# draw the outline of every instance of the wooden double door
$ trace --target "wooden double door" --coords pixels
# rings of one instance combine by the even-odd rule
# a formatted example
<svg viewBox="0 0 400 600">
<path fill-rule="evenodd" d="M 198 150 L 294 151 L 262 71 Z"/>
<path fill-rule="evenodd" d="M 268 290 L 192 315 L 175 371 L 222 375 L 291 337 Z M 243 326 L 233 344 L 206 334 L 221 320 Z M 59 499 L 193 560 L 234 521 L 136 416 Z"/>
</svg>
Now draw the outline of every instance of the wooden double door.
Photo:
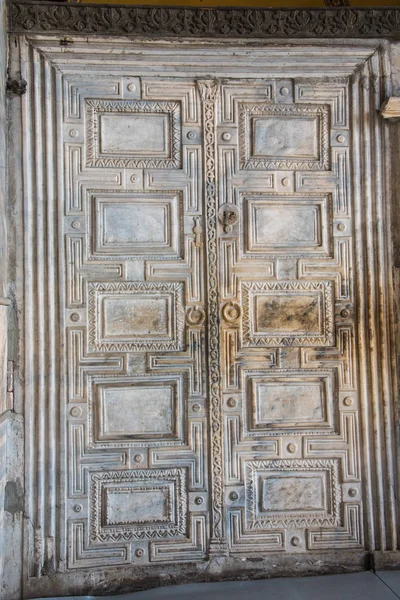
<svg viewBox="0 0 400 600">
<path fill-rule="evenodd" d="M 74 45 L 75 59 L 54 42 L 40 39 L 21 43 L 22 62 L 29 85 L 22 106 L 22 121 L 35 124 L 23 130 L 26 199 L 35 191 L 35 214 L 29 213 L 33 246 L 22 259 L 35 266 L 26 272 L 25 386 L 35 399 L 27 409 L 34 431 L 50 440 L 43 445 L 31 433 L 31 467 L 27 474 L 32 506 L 30 577 L 39 576 L 47 560 L 58 570 L 90 573 L 99 569 L 147 567 L 206 561 L 213 556 L 262 557 L 284 553 L 305 553 L 312 556 L 325 551 L 363 548 L 363 529 L 355 317 L 352 184 L 350 174 L 350 111 L 347 79 L 323 78 L 191 75 L 181 68 L 141 67 L 140 59 L 103 65 L 95 55 L 89 64 L 84 40 Z"/>
</svg>

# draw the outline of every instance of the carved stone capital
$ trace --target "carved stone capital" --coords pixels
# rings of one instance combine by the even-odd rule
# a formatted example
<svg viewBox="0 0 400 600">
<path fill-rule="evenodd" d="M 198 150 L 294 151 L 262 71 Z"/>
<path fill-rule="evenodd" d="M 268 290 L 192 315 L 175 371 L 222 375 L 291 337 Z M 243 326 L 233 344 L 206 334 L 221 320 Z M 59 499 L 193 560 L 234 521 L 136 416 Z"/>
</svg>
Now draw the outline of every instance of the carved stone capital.
<svg viewBox="0 0 400 600">
<path fill-rule="evenodd" d="M 198 80 L 197 83 L 198 88 L 203 102 L 215 102 L 218 96 L 219 92 L 219 83 L 217 79 L 212 79 L 208 80 Z"/>
</svg>

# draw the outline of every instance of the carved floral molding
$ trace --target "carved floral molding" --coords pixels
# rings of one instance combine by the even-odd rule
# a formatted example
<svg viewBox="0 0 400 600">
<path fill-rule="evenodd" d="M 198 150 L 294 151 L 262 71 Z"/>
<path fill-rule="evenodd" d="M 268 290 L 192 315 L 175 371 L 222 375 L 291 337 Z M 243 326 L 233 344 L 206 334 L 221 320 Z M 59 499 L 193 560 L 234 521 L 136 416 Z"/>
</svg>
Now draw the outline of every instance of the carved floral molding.
<svg viewBox="0 0 400 600">
<path fill-rule="evenodd" d="M 140 6 L 68 5 L 57 3 L 27 2 L 9 2 L 9 28 L 11 32 L 97 34 L 134 36 L 141 35 L 152 37 L 160 36 L 193 38 L 198 37 L 241 38 L 284 38 L 288 37 L 301 38 L 332 38 L 381 37 L 395 39 L 400 39 L 400 9 L 248 9 L 244 8 L 214 9 Z"/>
</svg>

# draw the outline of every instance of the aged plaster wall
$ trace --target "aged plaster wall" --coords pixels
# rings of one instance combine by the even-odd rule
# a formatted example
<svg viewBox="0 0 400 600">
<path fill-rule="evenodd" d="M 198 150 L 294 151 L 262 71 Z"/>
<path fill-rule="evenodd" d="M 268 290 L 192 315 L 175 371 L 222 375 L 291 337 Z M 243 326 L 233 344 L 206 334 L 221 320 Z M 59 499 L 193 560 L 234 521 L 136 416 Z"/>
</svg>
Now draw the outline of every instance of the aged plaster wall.
<svg viewBox="0 0 400 600">
<path fill-rule="evenodd" d="M 4 302 L 4 298 L 6 294 L 5 261 L 5 193 L 6 189 L 5 182 L 5 163 L 6 157 L 5 138 L 6 130 L 5 101 L 6 52 L 6 14 L 5 1 L 1 0 L 0 5 L 0 298 L 1 296 L 0 305 L 0 457 L 4 456 L 5 450 L 7 421 L 5 413 L 6 409 L 6 334 L 6 318 L 7 308 Z M 5 461 L 0 459 L 0 581 L 3 571 L 3 536 L 1 535 L 3 527 L 3 514 L 5 483 Z"/>
<path fill-rule="evenodd" d="M 14 405 L 11 395 L 8 391 L 10 385 L 7 379 L 7 360 L 16 361 L 9 341 L 13 336 L 13 325 L 15 314 L 12 299 L 12 288 L 9 284 L 10 279 L 9 274 L 8 236 L 12 234 L 12 228 L 9 227 L 12 211 L 7 200 L 8 195 L 7 184 L 7 166 L 8 156 L 7 152 L 8 124 L 7 114 L 8 110 L 6 89 L 8 52 L 7 47 L 6 0 L 0 0 L 0 598 L 20 598 L 20 575 L 22 567 L 22 538 L 20 534 L 23 520 L 24 502 L 23 469 L 23 417 Z"/>
<path fill-rule="evenodd" d="M 389 135 L 388 146 L 390 149 L 391 157 L 393 185 L 392 189 L 394 193 L 391 198 L 391 229 L 393 257 L 392 255 L 393 264 L 394 308 L 396 330 L 395 340 L 396 350 L 395 354 L 396 358 L 396 371 L 399 376 L 400 371 L 400 257 L 400 173 L 397 167 L 400 160 L 400 118 L 395 118 L 389 122 Z M 390 55 L 391 57 L 392 91 L 391 92 L 393 97 L 400 97 L 400 43 L 392 43 Z M 397 400 L 395 404 L 396 415 L 395 416 L 397 448 L 399 454 L 400 434 L 400 419 L 399 421 L 400 409 L 399 402 L 400 398 L 399 387 L 397 393 Z M 400 481 L 400 466 L 398 463 L 398 481 Z M 399 377 L 398 378 L 398 387 L 400 384 Z M 395 562 L 394 566 L 398 566 Z"/>
</svg>

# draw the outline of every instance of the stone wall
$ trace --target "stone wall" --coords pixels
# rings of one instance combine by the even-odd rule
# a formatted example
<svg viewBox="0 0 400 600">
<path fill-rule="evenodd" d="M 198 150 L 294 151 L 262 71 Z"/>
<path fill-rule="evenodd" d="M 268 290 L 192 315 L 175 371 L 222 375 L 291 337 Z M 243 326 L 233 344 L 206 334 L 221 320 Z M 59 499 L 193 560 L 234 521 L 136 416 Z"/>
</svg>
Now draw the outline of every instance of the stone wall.
<svg viewBox="0 0 400 600">
<path fill-rule="evenodd" d="M 5 133 L 6 119 L 5 96 L 6 64 L 6 13 L 5 0 L 1 0 L 0 5 L 0 456 L 3 457 L 5 452 L 6 436 L 6 363 L 7 359 L 6 350 L 6 321 L 7 307 L 5 303 L 6 290 L 5 241 L 6 237 L 5 218 L 6 167 L 6 156 Z M 5 480 L 5 461 L 0 459 L 0 580 L 2 580 L 4 551 L 2 541 L 5 538 L 1 535 L 3 527 L 3 515 Z"/>
<path fill-rule="evenodd" d="M 0 598 L 18 599 L 21 595 L 20 585 L 21 579 L 20 574 L 22 567 L 22 538 L 20 534 L 24 511 L 23 462 L 23 425 L 22 416 L 15 411 L 14 403 L 7 372 L 7 365 L 16 361 L 8 343 L 9 338 L 8 331 L 14 312 L 11 299 L 12 293 L 9 284 L 9 260 L 7 238 L 10 234 L 8 225 L 11 212 L 8 200 L 7 177 L 7 165 L 8 161 L 7 148 L 8 129 L 7 122 L 7 93 L 6 89 L 8 58 L 6 0 L 0 0 L 0 583 Z"/>
</svg>

